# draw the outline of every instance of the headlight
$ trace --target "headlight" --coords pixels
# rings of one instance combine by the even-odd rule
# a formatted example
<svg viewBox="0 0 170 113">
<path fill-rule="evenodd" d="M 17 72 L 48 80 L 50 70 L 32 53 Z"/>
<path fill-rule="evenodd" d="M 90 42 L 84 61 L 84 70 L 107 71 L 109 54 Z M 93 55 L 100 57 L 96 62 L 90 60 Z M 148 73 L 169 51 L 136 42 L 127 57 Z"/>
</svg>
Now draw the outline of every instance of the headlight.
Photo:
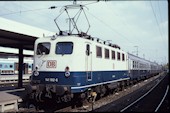
<svg viewBox="0 0 170 113">
<path fill-rule="evenodd" d="M 65 77 L 69 77 L 70 76 L 70 72 L 65 72 Z"/>
<path fill-rule="evenodd" d="M 38 71 L 34 71 L 34 76 L 38 76 L 39 74 L 39 72 Z"/>
<path fill-rule="evenodd" d="M 33 71 L 34 76 L 38 76 L 39 74 L 38 70 L 38 66 L 36 66 L 35 69 L 34 73 Z"/>
<path fill-rule="evenodd" d="M 69 69 L 68 65 L 65 69 L 65 77 L 69 77 L 70 75 Z"/>
</svg>

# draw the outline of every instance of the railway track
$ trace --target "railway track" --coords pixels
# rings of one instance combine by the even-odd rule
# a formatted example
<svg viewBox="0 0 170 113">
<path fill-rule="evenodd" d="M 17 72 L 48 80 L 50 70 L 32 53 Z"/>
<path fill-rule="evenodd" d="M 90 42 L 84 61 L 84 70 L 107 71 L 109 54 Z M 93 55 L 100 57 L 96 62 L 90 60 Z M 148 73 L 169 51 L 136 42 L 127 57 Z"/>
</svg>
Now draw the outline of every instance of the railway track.
<svg viewBox="0 0 170 113">
<path fill-rule="evenodd" d="M 141 82 L 133 86 L 126 90 L 130 90 L 126 92 L 123 92 L 122 95 L 124 96 L 122 96 L 118 99 L 115 100 L 110 103 L 105 105 L 106 106 L 102 106 L 102 107 L 95 110 L 95 111 L 99 112 L 103 111 L 114 112 L 112 111 L 117 112 L 121 112 L 121 110 L 127 106 L 132 103 L 136 100 L 141 97 L 151 89 L 162 80 L 162 78 L 166 75 L 157 75 L 159 76 L 155 76 L 149 79 L 144 81 L 145 82 Z"/>
<path fill-rule="evenodd" d="M 133 111 L 131 112 L 135 111 L 150 112 L 154 111 L 155 112 L 159 109 L 158 104 L 161 105 L 162 98 L 163 98 L 164 93 L 165 91 L 167 95 L 168 87 L 166 87 L 168 82 L 168 76 L 165 75 L 165 76 L 160 79 L 162 80 L 157 80 L 156 84 L 152 85 L 154 86 L 150 88 L 144 88 L 148 90 L 145 90 L 138 98 L 138 95 L 136 95 L 137 99 L 136 99 L 132 102 L 131 102 L 125 107 L 120 110 L 120 112 L 124 112 Z"/>
</svg>

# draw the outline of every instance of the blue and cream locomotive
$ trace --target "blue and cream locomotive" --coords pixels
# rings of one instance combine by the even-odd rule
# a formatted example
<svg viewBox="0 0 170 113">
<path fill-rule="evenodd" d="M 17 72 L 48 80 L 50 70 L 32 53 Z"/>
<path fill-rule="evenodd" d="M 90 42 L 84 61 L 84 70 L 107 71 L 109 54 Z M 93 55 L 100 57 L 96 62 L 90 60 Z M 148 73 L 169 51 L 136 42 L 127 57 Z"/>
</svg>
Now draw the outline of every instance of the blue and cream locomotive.
<svg viewBox="0 0 170 113">
<path fill-rule="evenodd" d="M 87 36 L 80 37 L 77 35 L 72 35 L 70 36 L 61 36 L 47 37 L 41 38 L 36 40 L 35 44 L 34 65 L 35 70 L 32 76 L 31 83 L 36 86 L 37 89 L 50 90 L 50 93 L 56 93 L 56 95 L 63 95 L 67 92 L 74 93 L 80 93 L 85 92 L 92 88 L 98 89 L 106 84 L 111 84 L 120 81 L 129 80 L 128 72 L 128 68 L 127 53 L 121 50 L 113 45 L 111 46 L 100 43 L 98 39 L 92 39 L 94 38 L 88 39 L 91 38 Z"/>
</svg>

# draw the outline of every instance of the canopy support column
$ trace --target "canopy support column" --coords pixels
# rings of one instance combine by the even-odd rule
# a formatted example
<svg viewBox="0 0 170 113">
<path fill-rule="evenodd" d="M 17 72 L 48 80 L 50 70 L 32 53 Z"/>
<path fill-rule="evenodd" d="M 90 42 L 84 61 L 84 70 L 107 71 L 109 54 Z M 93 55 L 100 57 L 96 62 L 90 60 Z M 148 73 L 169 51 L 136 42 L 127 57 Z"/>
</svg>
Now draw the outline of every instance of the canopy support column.
<svg viewBox="0 0 170 113">
<path fill-rule="evenodd" d="M 22 78 L 23 76 L 23 57 L 24 59 L 23 54 L 23 46 L 20 46 L 19 49 L 19 64 L 18 73 L 19 71 L 18 80 L 18 88 L 22 88 L 23 84 Z"/>
</svg>

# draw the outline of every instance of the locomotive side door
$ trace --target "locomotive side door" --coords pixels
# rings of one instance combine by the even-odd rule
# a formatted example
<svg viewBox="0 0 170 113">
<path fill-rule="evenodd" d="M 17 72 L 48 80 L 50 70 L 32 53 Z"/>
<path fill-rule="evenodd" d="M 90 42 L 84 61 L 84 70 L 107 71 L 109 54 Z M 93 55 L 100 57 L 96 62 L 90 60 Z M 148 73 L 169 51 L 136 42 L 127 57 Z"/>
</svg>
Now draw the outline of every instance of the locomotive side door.
<svg viewBox="0 0 170 113">
<path fill-rule="evenodd" d="M 87 81 L 92 81 L 92 58 L 91 45 L 90 43 L 86 43 L 86 48 L 85 55 L 86 53 L 85 60 L 85 69 L 86 67 L 85 71 L 86 70 Z"/>
</svg>

